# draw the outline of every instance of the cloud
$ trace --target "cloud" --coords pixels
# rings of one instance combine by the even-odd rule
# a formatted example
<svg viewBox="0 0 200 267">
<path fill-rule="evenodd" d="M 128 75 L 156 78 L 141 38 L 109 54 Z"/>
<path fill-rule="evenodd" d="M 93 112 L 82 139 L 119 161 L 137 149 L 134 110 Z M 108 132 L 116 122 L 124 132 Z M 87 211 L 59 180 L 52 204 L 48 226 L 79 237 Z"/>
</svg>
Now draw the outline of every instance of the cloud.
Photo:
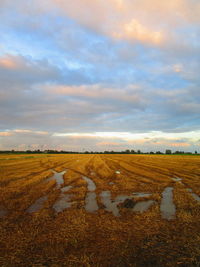
<svg viewBox="0 0 200 267">
<path fill-rule="evenodd" d="M 41 150 L 50 149 L 60 149 L 77 151 L 90 150 L 96 150 L 100 151 L 109 150 L 115 150 L 119 151 L 127 149 L 142 149 L 143 151 L 147 151 L 151 150 L 154 151 L 159 150 L 163 151 L 168 148 L 171 148 L 173 150 L 178 148 L 183 149 L 187 147 L 189 149 L 195 150 L 198 143 L 199 136 L 199 132 L 181 133 L 173 134 L 175 133 L 154 132 L 150 132 L 138 134 L 133 133 L 129 132 L 108 132 L 86 133 L 69 133 L 65 134 L 59 133 L 52 133 L 47 135 L 35 133 L 32 131 L 26 130 L 24 135 L 23 129 L 20 133 L 15 131 L 8 131 L 14 135 L 9 135 L 5 137 L 3 147 L 9 148 L 22 149 L 43 149 Z"/>
<path fill-rule="evenodd" d="M 164 37 L 162 33 L 163 32 L 159 32 L 153 31 L 144 26 L 134 19 L 133 19 L 128 23 L 124 24 L 118 32 L 114 32 L 113 35 L 113 37 L 117 39 L 133 40 L 137 40 L 143 43 L 148 43 L 158 45 L 164 42 Z"/>
<path fill-rule="evenodd" d="M 0 57 L 0 127 L 3 144 L 7 147 L 25 145 L 43 145 L 56 147 L 77 148 L 83 144 L 90 148 L 95 148 L 100 142 L 113 143 L 123 141 L 124 148 L 135 144 L 139 146 L 160 147 L 175 143 L 177 138 L 181 138 L 181 133 L 187 133 L 192 136 L 199 131 L 200 119 L 200 93 L 199 89 L 200 49 L 199 27 L 200 23 L 200 3 L 196 0 L 173 0 L 166 1 L 150 0 L 84 0 L 68 1 L 60 0 L 38 1 L 17 1 L 5 0 L 0 2 L 0 14 L 2 23 L 0 25 L 1 38 Z M 194 146 L 195 141 L 182 140 L 182 143 L 192 144 L 188 149 Z M 170 134 L 174 136 L 158 137 L 158 132 Z M 152 135 L 153 131 L 157 132 L 156 139 Z M 135 139 L 135 134 L 141 135 Z M 69 135 L 77 132 L 76 136 Z M 149 144 L 146 137 L 150 137 Z M 66 144 L 61 144 L 66 140 Z"/>
<path fill-rule="evenodd" d="M 12 59 L 11 57 L 7 56 L 0 58 L 0 67 L 8 69 L 16 69 L 17 67 L 17 62 L 13 60 Z"/>
<path fill-rule="evenodd" d="M 4 132 L 0 132 L 0 136 L 11 136 L 20 134 L 25 135 L 48 135 L 49 133 L 45 131 L 37 131 L 25 129 L 15 129 L 13 130 L 6 131 Z"/>
<path fill-rule="evenodd" d="M 24 129 L 16 129 L 12 131 L 13 133 L 26 134 L 33 134 L 44 135 L 48 135 L 48 132 L 46 131 L 36 131 Z"/>
<path fill-rule="evenodd" d="M 183 143 L 185 142 L 181 143 L 170 143 L 169 146 L 174 147 L 188 147 L 191 145 L 188 143 Z"/>
<path fill-rule="evenodd" d="M 200 11 L 200 5 L 198 1 L 180 0 L 161 1 L 157 0 L 139 0 L 129 1 L 131 0 L 117 1 L 79 0 L 72 3 L 64 0 L 50 0 L 51 8 L 58 8 L 62 14 L 76 21 L 81 25 L 111 38 L 132 41 L 136 40 L 144 44 L 148 44 L 170 46 L 172 50 L 174 46 L 179 47 L 184 42 L 186 45 L 187 41 L 182 34 L 179 34 L 181 28 L 184 28 L 186 24 L 199 23 Z"/>
<path fill-rule="evenodd" d="M 22 16 L 26 17 L 29 16 L 27 23 L 33 29 L 39 29 L 41 26 L 43 16 L 54 15 L 65 18 L 70 18 L 83 27 L 111 38 L 118 38 L 126 40 L 136 40 L 146 44 L 150 43 L 156 45 L 166 43 L 173 44 L 174 42 L 180 45 L 187 40 L 181 32 L 180 30 L 189 24 L 190 25 L 194 24 L 198 26 L 200 14 L 200 5 L 198 0 L 172 0 L 168 1 L 150 0 L 112 0 L 108 1 L 90 0 L 77 0 L 72 2 L 61 0 L 51 0 L 43 2 L 37 0 L 32 3 L 23 3 L 23 6 L 12 1 L 1 1 L 1 4 L 4 8 L 4 12 L 10 8 L 16 10 L 16 15 L 21 14 L 17 18 L 13 17 L 9 20 L 19 25 L 19 20 Z M 54 22 L 56 29 L 57 31 L 57 26 Z"/>
<path fill-rule="evenodd" d="M 12 132 L 0 132 L 0 137 L 4 137 L 13 135 Z"/>
<path fill-rule="evenodd" d="M 99 102 L 101 98 L 103 101 L 111 100 L 109 101 L 116 100 L 122 102 L 126 102 L 131 103 L 137 108 L 141 106 L 141 107 L 146 105 L 147 99 L 141 96 L 140 88 L 136 85 L 131 86 L 127 88 L 123 88 L 123 90 L 118 88 L 108 88 L 102 85 L 96 84 L 95 85 L 91 85 L 71 86 L 66 86 L 58 85 L 48 86 L 48 85 L 44 87 L 44 90 L 47 90 L 47 92 L 59 95 L 62 95 L 78 97 L 83 97 L 91 99 L 97 99 Z"/>
<path fill-rule="evenodd" d="M 101 141 L 103 142 L 96 143 L 96 145 L 102 147 L 102 146 L 109 147 L 121 147 L 122 145 L 122 143 L 112 142 L 107 142 Z"/>
</svg>

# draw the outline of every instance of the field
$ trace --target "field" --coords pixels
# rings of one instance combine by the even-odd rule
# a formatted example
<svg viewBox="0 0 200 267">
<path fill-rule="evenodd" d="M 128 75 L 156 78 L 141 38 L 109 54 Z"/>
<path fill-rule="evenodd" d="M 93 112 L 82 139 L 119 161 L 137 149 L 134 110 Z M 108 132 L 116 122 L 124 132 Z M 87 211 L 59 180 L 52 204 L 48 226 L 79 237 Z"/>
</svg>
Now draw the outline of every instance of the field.
<svg viewBox="0 0 200 267">
<path fill-rule="evenodd" d="M 111 266 L 115 267 L 133 266 L 138 267 L 145 266 L 200 266 L 200 156 L 154 155 L 78 155 L 72 154 L 60 155 L 36 154 L 10 155 L 0 155 L 0 266 L 53 266 L 86 266 Z"/>
</svg>

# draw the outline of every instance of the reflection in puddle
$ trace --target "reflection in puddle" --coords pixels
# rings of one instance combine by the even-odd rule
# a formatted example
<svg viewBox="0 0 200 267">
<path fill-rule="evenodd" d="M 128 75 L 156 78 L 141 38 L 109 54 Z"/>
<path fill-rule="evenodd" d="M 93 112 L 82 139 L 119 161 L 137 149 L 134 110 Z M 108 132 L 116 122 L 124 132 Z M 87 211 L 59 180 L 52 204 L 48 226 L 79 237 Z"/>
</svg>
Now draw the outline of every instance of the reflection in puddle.
<svg viewBox="0 0 200 267">
<path fill-rule="evenodd" d="M 112 212 L 114 216 L 119 216 L 119 210 L 116 203 L 115 202 L 111 202 L 111 195 L 110 191 L 103 191 L 100 195 L 102 203 L 104 204 L 106 212 L 107 211 Z"/>
<path fill-rule="evenodd" d="M 73 195 L 69 195 L 61 194 L 59 199 L 57 200 L 53 206 L 53 208 L 57 213 L 61 212 L 65 209 L 71 207 L 72 203 L 68 201 L 71 199 L 69 198 Z"/>
<path fill-rule="evenodd" d="M 85 176 L 81 177 L 88 183 L 88 187 L 87 185 L 88 191 L 95 191 L 96 190 L 96 186 L 94 182 L 89 178 Z"/>
<path fill-rule="evenodd" d="M 74 187 L 70 185 L 68 186 L 64 186 L 66 187 L 61 188 L 61 192 L 63 192 L 63 193 L 68 191 L 72 188 Z"/>
<path fill-rule="evenodd" d="M 115 203 L 120 204 L 118 203 L 123 203 L 126 199 L 130 199 L 133 197 L 130 196 L 120 195 L 115 198 Z"/>
<path fill-rule="evenodd" d="M 122 195 L 116 197 L 115 200 L 112 201 L 111 199 L 111 195 L 110 191 L 102 191 L 101 195 L 100 193 L 101 200 L 105 207 L 105 210 L 113 213 L 114 216 L 120 216 L 119 211 L 118 205 L 128 199 L 130 199 L 133 197 Z"/>
<path fill-rule="evenodd" d="M 47 196 L 42 196 L 44 197 L 41 197 L 35 201 L 35 203 L 30 206 L 26 211 L 29 213 L 37 212 L 38 211 L 42 208 L 44 203 L 48 198 Z"/>
<path fill-rule="evenodd" d="M 133 196 L 121 195 L 117 196 L 112 202 L 111 198 L 111 194 L 110 191 L 103 191 L 100 195 L 102 203 L 104 204 L 106 212 L 107 211 L 112 212 L 114 216 L 120 216 L 118 205 L 123 202 L 123 206 L 126 208 L 130 208 L 135 212 L 139 212 L 141 213 L 147 210 L 151 205 L 155 203 L 155 201 L 151 200 L 150 200 L 139 202 L 135 204 L 133 200 L 132 201 Z M 147 196 L 147 193 L 135 193 L 139 198 L 140 194 L 143 198 L 143 196 Z M 152 194 L 148 194 L 148 196 L 150 195 Z"/>
<path fill-rule="evenodd" d="M 152 200 L 147 200 L 149 201 L 143 201 L 136 203 L 133 209 L 131 209 L 135 212 L 137 212 L 141 213 L 147 211 L 150 206 L 151 206 L 156 202 Z"/>
<path fill-rule="evenodd" d="M 94 212 L 98 210 L 98 206 L 96 198 L 96 193 L 92 191 L 95 191 L 96 190 L 96 186 L 94 182 L 89 178 L 85 176 L 81 177 L 86 181 L 88 185 L 87 186 L 88 191 L 91 191 L 87 193 L 85 200 L 85 210 L 89 212 Z"/>
<path fill-rule="evenodd" d="M 160 208 L 161 213 L 162 217 L 163 218 L 169 220 L 174 219 L 175 217 L 176 210 L 175 206 L 173 202 L 173 189 L 172 187 L 168 187 L 163 191 L 162 196 Z"/>
<path fill-rule="evenodd" d="M 193 197 L 196 201 L 200 202 L 200 198 L 197 194 L 193 193 L 192 189 L 188 188 L 187 191 L 190 192 Z"/>
<path fill-rule="evenodd" d="M 57 172 L 52 169 L 51 170 L 54 174 L 54 175 L 46 180 L 47 181 L 49 181 L 56 180 L 57 188 L 59 189 L 64 182 L 63 176 L 66 172 L 66 170 L 62 172 Z"/>
<path fill-rule="evenodd" d="M 86 196 L 85 203 L 85 210 L 89 212 L 94 212 L 98 210 L 98 205 L 96 199 L 96 193 L 94 192 L 88 192 Z"/>
<path fill-rule="evenodd" d="M 72 188 L 74 187 L 70 185 L 71 186 L 66 186 L 62 188 L 61 187 L 61 192 L 62 192 L 58 200 L 57 200 L 53 206 L 53 209 L 58 213 L 62 211 L 67 208 L 71 207 L 72 203 L 70 202 L 69 202 L 71 197 L 74 195 L 69 195 L 63 194 L 68 191 Z"/>
<path fill-rule="evenodd" d="M 148 197 L 152 195 L 151 193 L 145 193 L 135 192 L 137 193 L 133 193 L 134 197 L 142 197 L 140 198 L 144 197 Z"/>
<path fill-rule="evenodd" d="M 2 218 L 8 214 L 6 213 L 8 213 L 6 209 L 1 205 L 0 208 L 0 218 Z"/>
</svg>

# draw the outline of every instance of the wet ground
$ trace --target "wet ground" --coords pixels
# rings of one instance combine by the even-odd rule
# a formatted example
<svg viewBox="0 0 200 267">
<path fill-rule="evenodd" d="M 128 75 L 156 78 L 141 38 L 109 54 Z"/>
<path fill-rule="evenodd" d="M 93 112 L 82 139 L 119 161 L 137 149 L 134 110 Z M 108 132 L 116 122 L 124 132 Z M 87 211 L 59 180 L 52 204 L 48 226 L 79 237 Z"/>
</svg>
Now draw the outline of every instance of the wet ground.
<svg viewBox="0 0 200 267">
<path fill-rule="evenodd" d="M 173 188 L 171 187 L 166 187 L 162 194 L 161 204 L 160 207 L 161 215 L 163 219 L 171 220 L 175 218 L 176 210 L 176 208 L 173 202 Z"/>
<path fill-rule="evenodd" d="M 187 191 L 190 192 L 193 197 L 196 201 L 200 202 L 200 198 L 197 194 L 193 193 L 192 189 L 188 188 Z"/>
<path fill-rule="evenodd" d="M 152 205 L 156 204 L 156 201 L 149 199 L 152 196 L 152 193 L 144 192 L 133 192 L 132 195 L 119 195 L 114 198 L 113 199 L 111 191 L 107 190 L 108 191 L 103 191 L 99 194 L 101 202 L 104 205 L 100 207 L 103 208 L 106 212 L 111 212 L 114 216 L 119 217 L 121 208 L 129 208 L 133 212 L 142 213 L 148 210 Z M 73 196 L 74 195 L 67 193 L 74 187 L 70 185 L 63 187 L 65 170 L 61 172 L 57 172 L 51 168 L 53 175 L 45 181 L 56 180 L 56 188 L 60 190 L 60 194 L 58 198 L 52 207 L 57 213 L 61 212 L 66 209 L 72 207 L 72 202 L 70 201 Z M 166 187 L 162 193 L 162 196 L 160 206 L 161 217 L 167 220 L 171 220 L 175 219 L 176 212 L 176 208 L 173 202 L 173 187 Z M 95 182 L 90 178 L 82 175 L 82 179 L 87 183 L 87 191 L 85 198 L 85 210 L 90 213 L 94 213 L 99 210 L 99 206 L 97 201 L 96 186 Z M 42 196 L 33 203 L 27 210 L 28 213 L 32 213 L 37 212 L 43 207 L 49 196 Z M 190 192 L 194 199 L 199 202 L 200 198 L 197 194 L 193 193 L 192 189 L 187 188 L 187 191 Z M 172 180 L 176 182 L 182 183 L 182 179 L 178 177 L 173 177 Z M 1 208 L 0 213 L 0 217 L 3 217 L 7 212 L 5 209 Z M 149 198 L 146 200 L 140 201 L 139 198 Z M 109 186 L 115 184 L 114 182 L 109 182 Z M 120 174 L 120 171 L 116 171 L 116 174 Z M 91 175 L 95 175 L 94 171 Z"/>
<path fill-rule="evenodd" d="M 37 212 L 41 209 L 42 209 L 43 206 L 45 202 L 48 198 L 47 196 L 42 196 L 44 197 L 41 197 L 34 202 L 26 211 L 29 213 Z"/>
<path fill-rule="evenodd" d="M 55 170 L 51 169 L 51 171 L 52 171 L 54 175 L 47 179 L 46 181 L 50 181 L 55 180 L 57 185 L 57 188 L 60 188 L 64 182 L 64 181 L 63 177 L 66 172 L 66 170 L 61 172 L 56 172 Z"/>
</svg>

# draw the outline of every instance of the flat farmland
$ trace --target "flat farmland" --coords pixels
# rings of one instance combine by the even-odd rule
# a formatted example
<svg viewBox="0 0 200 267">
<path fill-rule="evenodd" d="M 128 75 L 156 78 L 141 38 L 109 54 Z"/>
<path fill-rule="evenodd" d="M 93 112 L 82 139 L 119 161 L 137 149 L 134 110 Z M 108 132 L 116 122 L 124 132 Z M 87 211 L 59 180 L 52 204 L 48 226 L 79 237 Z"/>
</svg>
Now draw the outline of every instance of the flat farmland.
<svg viewBox="0 0 200 267">
<path fill-rule="evenodd" d="M 200 266 L 200 157 L 192 155 L 135 155 L 71 154 L 60 155 L 40 154 L 27 154 L 15 155 L 8 154 L 0 156 L 0 266 L 114 266 L 139 266 Z"/>
</svg>

